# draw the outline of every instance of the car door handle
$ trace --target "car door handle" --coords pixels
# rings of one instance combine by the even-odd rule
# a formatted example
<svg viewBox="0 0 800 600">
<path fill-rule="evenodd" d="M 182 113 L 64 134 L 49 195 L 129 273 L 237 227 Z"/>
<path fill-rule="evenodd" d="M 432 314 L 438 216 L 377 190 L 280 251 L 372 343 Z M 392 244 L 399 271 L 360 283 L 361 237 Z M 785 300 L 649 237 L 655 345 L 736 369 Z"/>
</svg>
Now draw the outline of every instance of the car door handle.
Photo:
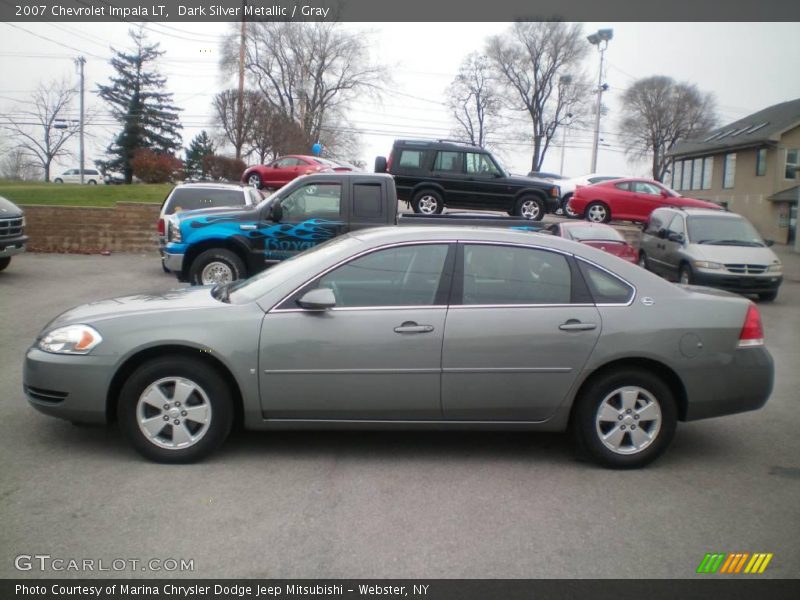
<svg viewBox="0 0 800 600">
<path fill-rule="evenodd" d="M 563 331 L 582 331 L 593 330 L 598 326 L 594 323 L 583 323 L 577 320 L 571 319 L 559 325 L 559 329 Z"/>
<path fill-rule="evenodd" d="M 394 332 L 402 334 L 407 333 L 423 333 L 432 332 L 434 329 L 434 327 L 430 325 L 418 325 L 416 322 L 408 321 L 403 323 L 399 326 L 394 328 Z"/>
</svg>

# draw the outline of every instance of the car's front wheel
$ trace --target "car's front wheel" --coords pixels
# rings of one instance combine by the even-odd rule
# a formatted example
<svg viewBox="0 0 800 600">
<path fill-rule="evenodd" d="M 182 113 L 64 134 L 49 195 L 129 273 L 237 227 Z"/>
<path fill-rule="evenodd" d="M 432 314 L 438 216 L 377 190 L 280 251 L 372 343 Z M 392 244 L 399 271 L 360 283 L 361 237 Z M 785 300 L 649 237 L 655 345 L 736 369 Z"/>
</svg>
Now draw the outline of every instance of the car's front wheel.
<svg viewBox="0 0 800 600">
<path fill-rule="evenodd" d="M 562 213 L 566 218 L 575 219 L 579 216 L 576 212 L 569 207 L 569 202 L 572 197 L 573 193 L 569 193 L 564 196 L 561 205 Z"/>
<path fill-rule="evenodd" d="M 227 283 L 246 277 L 246 271 L 244 263 L 240 257 L 232 251 L 224 248 L 213 248 L 203 252 L 194 259 L 189 270 L 189 280 L 194 285 L 214 285 Z"/>
<path fill-rule="evenodd" d="M 0 258 L 0 271 L 6 269 L 9 265 L 11 261 L 11 257 L 2 257 L 4 258 Z"/>
<path fill-rule="evenodd" d="M 778 292 L 777 290 L 773 291 L 757 294 L 760 301 L 768 302 L 772 302 L 777 298 Z M 0 270 L 2 270 L 2 267 L 0 267 Z"/>
<path fill-rule="evenodd" d="M 205 458 L 222 444 L 231 430 L 234 412 L 230 389 L 214 368 L 201 361 L 180 356 L 171 356 L 149 361 L 135 370 L 125 383 L 119 398 L 118 413 L 123 434 L 137 451 L 148 459 L 164 463 L 189 463 Z"/>
<path fill-rule="evenodd" d="M 520 199 L 515 206 L 514 214 L 525 219 L 535 221 L 541 221 L 543 218 L 546 211 L 544 204 L 540 199 L 529 196 Z"/>
<path fill-rule="evenodd" d="M 679 283 L 685 285 L 689 285 L 693 283 L 694 277 L 691 267 L 685 263 L 680 267 L 679 274 Z"/>
<path fill-rule="evenodd" d="M 647 371 L 634 368 L 627 368 L 611 371 L 588 383 L 577 399 L 572 425 L 577 444 L 595 462 L 611 468 L 635 468 L 643 466 L 655 459 L 665 451 L 674 436 L 677 420 L 677 410 L 673 394 L 663 380 Z"/>
<path fill-rule="evenodd" d="M 411 204 L 415 213 L 430 215 L 440 214 L 444 208 L 444 204 L 441 196 L 438 192 L 431 190 L 422 190 L 415 195 Z"/>
<path fill-rule="evenodd" d="M 257 189 L 261 189 L 263 184 L 261 176 L 257 173 L 251 173 L 247 178 L 247 183 L 248 185 Z"/>
<path fill-rule="evenodd" d="M 585 214 L 586 220 L 599 223 L 608 223 L 611 219 L 611 214 L 608 206 L 601 202 L 597 201 L 591 203 L 586 207 Z"/>
<path fill-rule="evenodd" d="M 54 181 L 54 183 L 58 184 L 62 184 L 63 183 L 63 179 L 59 178 L 56 178 Z"/>
</svg>

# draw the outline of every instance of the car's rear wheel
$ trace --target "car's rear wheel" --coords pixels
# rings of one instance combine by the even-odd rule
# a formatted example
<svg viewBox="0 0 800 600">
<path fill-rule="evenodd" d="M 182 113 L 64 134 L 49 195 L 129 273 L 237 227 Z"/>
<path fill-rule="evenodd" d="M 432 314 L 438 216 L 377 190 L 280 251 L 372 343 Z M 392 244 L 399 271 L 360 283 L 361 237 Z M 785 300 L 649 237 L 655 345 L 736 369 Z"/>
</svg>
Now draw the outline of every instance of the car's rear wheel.
<svg viewBox="0 0 800 600">
<path fill-rule="evenodd" d="M 11 261 L 11 257 L 2 257 L 4 258 L 0 258 L 0 271 L 6 269 L 9 265 Z"/>
<path fill-rule="evenodd" d="M 244 263 L 240 257 L 230 250 L 222 248 L 213 248 L 203 252 L 194 259 L 189 270 L 189 281 L 195 285 L 214 285 L 227 283 L 246 277 L 246 271 Z"/>
<path fill-rule="evenodd" d="M 647 371 L 634 368 L 625 368 L 609 372 L 588 383 L 577 399 L 572 425 L 577 444 L 595 462 L 610 468 L 635 468 L 643 466 L 654 460 L 664 452 L 673 438 L 677 421 L 677 410 L 672 392 L 663 380 Z"/>
<path fill-rule="evenodd" d="M 251 173 L 247 178 L 247 183 L 248 185 L 257 189 L 261 189 L 263 184 L 261 177 L 258 173 Z"/>
<path fill-rule="evenodd" d="M 694 279 L 693 272 L 691 268 L 688 264 L 685 263 L 681 265 L 679 272 L 679 283 L 685 285 L 689 285 L 693 283 Z"/>
<path fill-rule="evenodd" d="M 564 216 L 571 219 L 576 219 L 579 215 L 568 206 L 569 202 L 572 197 L 572 193 L 569 193 L 564 196 L 561 205 L 563 217 Z"/>
<path fill-rule="evenodd" d="M 415 195 L 411 204 L 415 213 L 429 215 L 440 214 L 444 208 L 444 204 L 441 196 L 438 192 L 431 190 L 422 190 Z"/>
<path fill-rule="evenodd" d="M 56 178 L 54 181 L 54 183 L 58 184 L 62 184 L 63 182 L 64 181 L 60 178 Z"/>
<path fill-rule="evenodd" d="M 92 179 L 87 182 L 90 185 L 96 185 L 97 183 L 97 181 L 93 179 Z"/>
<path fill-rule="evenodd" d="M 611 219 L 611 213 L 609 207 L 602 202 L 594 201 L 588 205 L 585 211 L 585 216 L 586 220 L 599 223 L 608 223 Z"/>
<path fill-rule="evenodd" d="M 527 196 L 519 199 L 515 206 L 514 215 L 528 220 L 537 221 L 541 221 L 543 218 L 546 211 L 544 204 L 541 199 L 531 196 Z"/>
<path fill-rule="evenodd" d="M 179 356 L 155 359 L 140 366 L 126 381 L 119 398 L 118 413 L 123 434 L 137 451 L 148 459 L 164 463 L 185 463 L 197 461 L 207 456 L 222 444 L 231 430 L 234 412 L 231 393 L 226 383 L 216 370 L 201 361 Z"/>
</svg>

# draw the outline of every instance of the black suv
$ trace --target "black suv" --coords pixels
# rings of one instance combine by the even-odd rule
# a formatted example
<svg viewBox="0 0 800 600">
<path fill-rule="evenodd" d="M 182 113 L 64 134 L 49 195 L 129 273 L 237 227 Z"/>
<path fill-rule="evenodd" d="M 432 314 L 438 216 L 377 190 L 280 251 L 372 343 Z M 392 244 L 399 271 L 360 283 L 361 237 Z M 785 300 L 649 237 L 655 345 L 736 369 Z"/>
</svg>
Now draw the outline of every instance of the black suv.
<svg viewBox="0 0 800 600">
<path fill-rule="evenodd" d="M 409 203 L 416 213 L 439 214 L 446 206 L 454 208 L 505 211 L 512 215 L 537 221 L 558 208 L 560 189 L 552 183 L 527 177 L 509 175 L 487 149 L 455 142 L 396 140 L 388 160 L 379 156 L 375 163 L 375 172 L 388 172 L 394 176 L 398 197 Z"/>
</svg>

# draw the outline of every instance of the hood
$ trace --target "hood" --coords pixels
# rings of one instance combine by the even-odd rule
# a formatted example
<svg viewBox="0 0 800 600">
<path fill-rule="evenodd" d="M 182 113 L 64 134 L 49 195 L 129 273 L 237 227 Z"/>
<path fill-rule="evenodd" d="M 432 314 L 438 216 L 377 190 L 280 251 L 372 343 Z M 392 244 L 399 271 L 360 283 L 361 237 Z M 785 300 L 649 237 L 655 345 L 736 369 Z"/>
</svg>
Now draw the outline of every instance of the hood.
<svg viewBox="0 0 800 600">
<path fill-rule="evenodd" d="M 502 178 L 497 179 L 498 182 L 506 182 L 528 187 L 534 187 L 542 189 L 546 188 L 549 189 L 553 187 L 558 187 L 558 182 L 551 182 L 540 178 L 509 174 Z"/>
<path fill-rule="evenodd" d="M 215 299 L 211 294 L 211 286 L 200 286 L 173 290 L 165 293 L 141 294 L 102 300 L 80 305 L 66 311 L 51 321 L 43 330 L 48 330 L 58 326 L 80 323 L 89 324 L 108 319 L 124 316 L 147 314 L 164 313 L 176 310 L 199 309 L 218 306 L 223 307 L 231 306 Z"/>
<path fill-rule="evenodd" d="M 3 197 L 0 197 L 0 218 L 6 218 L 17 217 L 22 216 L 23 212 L 22 210 L 10 201 Z"/>
<path fill-rule="evenodd" d="M 779 259 L 771 249 L 767 247 L 760 247 L 729 245 L 701 244 L 691 244 L 691 254 L 696 259 L 716 262 L 724 264 L 737 263 L 764 265 L 771 265 L 780 263 Z"/>
</svg>

